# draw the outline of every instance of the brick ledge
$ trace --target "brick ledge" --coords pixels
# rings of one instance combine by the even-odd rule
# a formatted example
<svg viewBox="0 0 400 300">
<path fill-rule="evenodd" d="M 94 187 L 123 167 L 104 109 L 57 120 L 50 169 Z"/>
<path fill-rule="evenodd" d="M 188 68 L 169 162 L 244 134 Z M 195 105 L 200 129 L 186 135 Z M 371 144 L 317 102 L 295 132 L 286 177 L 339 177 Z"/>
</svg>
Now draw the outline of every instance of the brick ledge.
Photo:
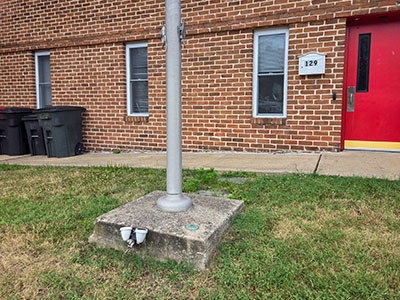
<svg viewBox="0 0 400 300">
<path fill-rule="evenodd" d="M 125 122 L 134 123 L 148 123 L 149 121 L 149 116 L 125 116 L 124 119 Z"/>
<path fill-rule="evenodd" d="M 252 123 L 250 124 L 265 125 L 286 125 L 286 118 L 265 118 L 255 117 L 251 117 L 250 122 Z"/>
</svg>

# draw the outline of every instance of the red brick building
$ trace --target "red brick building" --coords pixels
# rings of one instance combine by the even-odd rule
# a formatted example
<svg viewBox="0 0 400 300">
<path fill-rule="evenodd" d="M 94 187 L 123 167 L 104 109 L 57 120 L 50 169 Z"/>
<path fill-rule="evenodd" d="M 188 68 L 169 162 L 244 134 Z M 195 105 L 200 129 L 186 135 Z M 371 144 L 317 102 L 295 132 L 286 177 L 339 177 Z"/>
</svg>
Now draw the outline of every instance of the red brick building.
<svg viewBox="0 0 400 300">
<path fill-rule="evenodd" d="M 400 1 L 351 0 L 338 1 L 318 0 L 245 0 L 229 1 L 211 0 L 189 1 L 182 0 L 182 18 L 186 19 L 186 46 L 182 50 L 182 87 L 183 151 L 245 151 L 258 152 L 281 151 L 337 151 L 344 148 L 400 150 L 400 97 L 394 92 L 400 88 Z M 111 151 L 117 149 L 124 151 L 161 151 L 166 149 L 165 82 L 165 55 L 160 36 L 161 23 L 164 19 L 164 0 L 125 0 L 119 1 L 87 0 L 27 1 L 5 0 L 0 3 L 1 26 L 0 43 L 0 106 L 42 107 L 47 104 L 58 105 L 79 105 L 88 109 L 84 114 L 84 144 L 88 151 Z M 300 69 L 312 67 L 315 62 L 319 68 L 310 68 L 309 75 L 299 75 Z M 307 53 L 324 54 L 319 56 L 300 58 Z M 371 106 L 360 104 L 372 97 Z"/>
</svg>

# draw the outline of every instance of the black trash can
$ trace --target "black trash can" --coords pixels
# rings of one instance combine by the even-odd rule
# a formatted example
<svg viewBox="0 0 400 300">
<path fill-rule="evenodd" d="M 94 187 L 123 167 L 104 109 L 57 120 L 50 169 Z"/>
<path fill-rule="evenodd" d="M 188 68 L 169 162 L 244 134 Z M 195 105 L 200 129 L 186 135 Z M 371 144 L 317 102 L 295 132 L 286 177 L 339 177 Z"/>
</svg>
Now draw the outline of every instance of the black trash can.
<svg viewBox="0 0 400 300">
<path fill-rule="evenodd" d="M 22 120 L 23 117 L 32 113 L 33 109 L 20 107 L 10 107 L 4 109 L 0 111 L 0 154 L 13 155 L 21 155 L 29 153 L 29 148 L 25 129 L 24 124 Z"/>
<path fill-rule="evenodd" d="M 82 135 L 82 114 L 86 109 L 82 107 L 74 106 L 53 106 L 36 110 L 34 113 L 37 114 L 39 120 L 39 124 L 43 131 L 45 146 L 48 157 L 66 157 L 84 153 L 83 152 Z"/>
<path fill-rule="evenodd" d="M 39 124 L 38 116 L 34 114 L 23 117 L 22 120 L 24 122 L 30 151 L 31 155 L 46 155 L 46 151 L 42 129 Z"/>
</svg>

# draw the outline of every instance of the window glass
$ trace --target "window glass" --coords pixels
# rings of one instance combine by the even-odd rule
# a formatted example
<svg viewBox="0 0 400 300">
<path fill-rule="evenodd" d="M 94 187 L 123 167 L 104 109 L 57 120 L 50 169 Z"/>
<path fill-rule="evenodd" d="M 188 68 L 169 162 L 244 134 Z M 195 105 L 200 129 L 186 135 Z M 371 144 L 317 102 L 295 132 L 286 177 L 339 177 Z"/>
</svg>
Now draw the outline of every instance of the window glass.
<svg viewBox="0 0 400 300">
<path fill-rule="evenodd" d="M 283 72 L 285 64 L 285 34 L 276 34 L 274 35 L 270 35 L 260 36 L 259 41 L 259 51 L 258 72 L 263 73 L 277 71 Z"/>
<path fill-rule="evenodd" d="M 147 79 L 147 48 L 143 47 L 141 48 L 132 48 L 130 49 L 131 65 L 130 63 L 131 77 L 133 79 Z"/>
<path fill-rule="evenodd" d="M 272 113 L 283 114 L 283 90 L 284 86 L 283 85 L 284 75 L 273 75 L 271 76 L 259 76 L 259 90 L 258 113 Z"/>
<path fill-rule="evenodd" d="M 357 71 L 357 75 L 356 92 L 368 92 L 369 86 L 369 75 L 370 55 L 371 37 L 371 33 L 366 34 L 360 34 L 359 37 L 358 58 Z"/>
<path fill-rule="evenodd" d="M 132 102 L 132 106 L 131 113 L 147 113 L 148 111 L 148 82 L 146 81 L 132 81 L 131 84 L 132 95 L 131 98 Z"/>
<path fill-rule="evenodd" d="M 40 55 L 42 56 L 38 56 L 39 72 L 39 82 L 42 83 L 50 83 L 50 56 L 48 55 Z"/>
<path fill-rule="evenodd" d="M 41 107 L 50 106 L 51 106 L 51 85 L 49 84 L 40 84 L 39 89 L 39 91 Z"/>
</svg>

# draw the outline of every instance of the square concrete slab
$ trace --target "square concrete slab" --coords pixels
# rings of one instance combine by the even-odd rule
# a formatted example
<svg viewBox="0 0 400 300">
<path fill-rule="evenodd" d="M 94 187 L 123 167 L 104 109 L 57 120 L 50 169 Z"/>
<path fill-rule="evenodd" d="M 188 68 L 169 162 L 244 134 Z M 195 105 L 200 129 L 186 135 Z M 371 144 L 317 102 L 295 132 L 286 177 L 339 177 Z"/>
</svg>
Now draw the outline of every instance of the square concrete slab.
<svg viewBox="0 0 400 300">
<path fill-rule="evenodd" d="M 223 235 L 230 225 L 233 218 L 239 213 L 243 206 L 243 201 L 199 195 L 191 194 L 184 194 L 192 199 L 193 206 L 185 212 L 171 213 L 164 212 L 158 209 L 156 202 L 166 192 L 155 191 L 136 200 L 128 203 L 105 214 L 100 216 L 95 221 L 94 232 L 90 237 L 88 241 L 102 247 L 108 247 L 120 250 L 125 250 L 126 246 L 122 240 L 119 229 L 126 226 L 147 228 L 149 230 L 144 246 L 135 246 L 133 251 L 140 255 L 147 255 L 161 260 L 171 259 L 181 262 L 189 262 L 199 269 L 204 269 L 216 250 L 217 246 Z M 187 225 L 197 225 L 198 229 L 194 231 L 187 229 Z"/>
</svg>

